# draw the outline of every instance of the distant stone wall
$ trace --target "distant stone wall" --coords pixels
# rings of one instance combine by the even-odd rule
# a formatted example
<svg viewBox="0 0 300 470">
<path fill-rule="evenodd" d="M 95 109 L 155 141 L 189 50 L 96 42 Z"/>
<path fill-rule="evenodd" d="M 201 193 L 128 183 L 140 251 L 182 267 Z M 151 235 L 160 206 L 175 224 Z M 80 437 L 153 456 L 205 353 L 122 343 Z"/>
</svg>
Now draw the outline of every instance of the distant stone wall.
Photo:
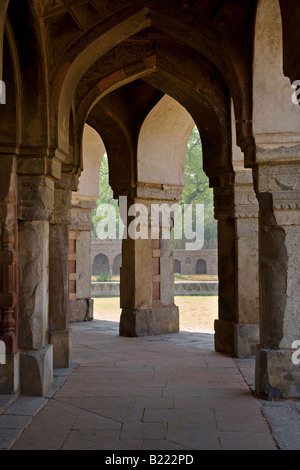
<svg viewBox="0 0 300 470">
<path fill-rule="evenodd" d="M 193 296 L 214 295 L 218 295 L 218 281 L 197 281 L 193 282 L 174 282 L 174 294 L 180 296 Z M 92 297 L 118 297 L 120 294 L 120 282 L 92 282 Z"/>
<path fill-rule="evenodd" d="M 204 274 L 211 275 L 218 275 L 218 256 L 216 244 L 212 242 L 205 242 L 203 250 L 194 250 L 174 249 L 174 271 L 181 274 L 186 275 Z M 92 241 L 91 254 L 92 274 L 96 274 L 100 272 L 110 272 L 110 274 L 118 274 L 121 263 L 121 241 Z"/>
</svg>

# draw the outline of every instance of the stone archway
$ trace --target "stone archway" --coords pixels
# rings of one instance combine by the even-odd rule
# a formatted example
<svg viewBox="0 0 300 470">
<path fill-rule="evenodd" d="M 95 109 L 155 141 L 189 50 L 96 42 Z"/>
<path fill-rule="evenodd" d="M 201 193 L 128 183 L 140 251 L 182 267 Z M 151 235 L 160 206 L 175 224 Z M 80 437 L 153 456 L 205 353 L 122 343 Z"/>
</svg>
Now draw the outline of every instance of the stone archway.
<svg viewBox="0 0 300 470">
<path fill-rule="evenodd" d="M 151 122 L 151 111 L 168 95 L 183 106 L 197 125 L 203 142 L 206 172 L 215 193 L 215 212 L 219 229 L 219 319 L 216 323 L 216 350 L 249 354 L 257 342 L 259 321 L 261 334 L 257 359 L 257 392 L 269 396 L 299 396 L 299 374 L 290 360 L 292 345 L 299 335 L 298 306 L 299 257 L 297 247 L 299 236 L 299 106 L 293 104 L 290 78 L 298 78 L 299 67 L 292 68 L 299 47 L 291 42 L 300 34 L 295 28 L 299 6 L 276 0 L 240 1 L 197 0 L 192 2 L 141 0 L 94 3 L 93 15 L 79 15 L 83 10 L 88 14 L 90 2 L 67 1 L 25 2 L 3 0 L 0 9 L 0 78 L 8 81 L 5 125 L 0 126 L 1 158 L 1 268 L 5 282 L 1 284 L 0 335 L 11 352 L 12 368 L 2 382 L 10 393 L 20 390 L 28 394 L 44 394 L 51 384 L 54 368 L 70 365 L 69 313 L 68 294 L 76 294 L 80 239 L 69 238 L 70 211 L 81 173 L 88 168 L 81 148 L 86 121 L 102 136 L 110 158 L 110 177 L 115 197 L 126 196 L 130 201 L 166 201 L 170 205 L 179 198 L 181 182 L 179 153 L 173 156 L 178 166 L 168 173 L 166 167 L 171 155 L 157 153 L 152 173 L 148 163 L 153 157 L 140 138 L 155 128 L 161 142 L 160 130 L 165 129 L 166 118 L 160 127 Z M 122 276 L 130 281 L 123 290 L 123 306 L 132 320 L 137 312 L 150 316 L 163 306 L 170 315 L 176 317 L 170 286 L 170 249 L 158 237 L 153 244 L 124 242 Z M 252 171 L 260 213 L 258 230 L 258 205 L 254 197 Z M 75 198 L 78 211 L 82 210 L 80 198 Z M 257 264 L 257 237 L 258 231 L 260 251 Z M 77 216 L 77 227 L 87 225 Z M 34 371 L 34 380 L 28 380 L 29 372 Z M 165 172 L 159 175 L 159 160 Z M 260 319 L 256 303 L 260 297 Z M 6 7 L 5 35 L 2 43 Z M 248 283 L 254 291 L 243 288 Z M 16 322 L 19 310 L 19 328 Z"/>
<path fill-rule="evenodd" d="M 110 270 L 109 265 L 109 261 L 107 256 L 102 253 L 101 253 L 97 255 L 96 256 L 93 261 L 93 266 L 92 271 L 93 275 L 95 275 L 103 273 L 109 273 Z"/>
<path fill-rule="evenodd" d="M 202 259 L 198 259 L 196 263 L 196 274 L 201 275 L 207 274 L 207 265 L 206 261 Z"/>
</svg>

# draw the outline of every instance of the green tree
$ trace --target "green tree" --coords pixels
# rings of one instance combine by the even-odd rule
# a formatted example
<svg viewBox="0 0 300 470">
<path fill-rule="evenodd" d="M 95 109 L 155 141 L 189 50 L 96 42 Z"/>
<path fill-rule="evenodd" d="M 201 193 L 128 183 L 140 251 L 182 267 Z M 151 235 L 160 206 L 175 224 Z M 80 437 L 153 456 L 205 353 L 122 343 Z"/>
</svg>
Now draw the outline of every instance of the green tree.
<svg viewBox="0 0 300 470">
<path fill-rule="evenodd" d="M 113 206 L 116 211 L 117 232 L 118 234 L 119 218 L 119 214 L 118 201 L 113 198 L 113 192 L 109 184 L 109 169 L 108 158 L 106 154 L 105 154 L 102 161 L 100 169 L 99 178 L 99 196 L 96 209 L 93 210 L 92 217 L 93 224 L 92 235 L 92 239 L 97 239 L 97 226 L 101 220 L 105 217 L 105 214 L 99 215 L 99 207 L 104 204 L 109 204 Z"/>
<path fill-rule="evenodd" d="M 205 240 L 217 240 L 217 223 L 214 219 L 213 195 L 213 191 L 209 186 L 208 178 L 203 170 L 203 159 L 201 139 L 197 128 L 195 127 L 192 132 L 188 141 L 186 153 L 185 172 L 185 186 L 180 204 L 182 206 L 189 204 L 194 207 L 198 204 L 204 204 L 204 236 Z M 119 227 L 119 216 L 118 201 L 113 199 L 113 192 L 109 184 L 109 168 L 107 155 L 105 155 L 101 164 L 99 179 L 99 198 L 97 202 L 97 207 L 93 212 L 93 223 L 92 238 L 97 239 L 97 234 L 96 232 L 97 224 L 106 216 L 97 214 L 97 209 L 104 204 L 110 204 L 115 207 L 117 219 L 117 235 Z M 172 232 L 173 247 L 184 248 L 186 239 L 174 239 L 174 232 Z M 194 231 L 196 226 L 195 211 L 193 209 L 193 225 Z"/>
</svg>

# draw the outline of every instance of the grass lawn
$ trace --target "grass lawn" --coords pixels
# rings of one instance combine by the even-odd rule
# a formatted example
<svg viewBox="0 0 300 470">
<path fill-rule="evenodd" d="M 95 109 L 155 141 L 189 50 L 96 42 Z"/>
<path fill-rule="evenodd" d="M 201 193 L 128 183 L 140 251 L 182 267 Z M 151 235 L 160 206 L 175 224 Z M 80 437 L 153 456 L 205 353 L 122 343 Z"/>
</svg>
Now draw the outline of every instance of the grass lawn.
<svg viewBox="0 0 300 470">
<path fill-rule="evenodd" d="M 214 320 L 217 319 L 218 311 L 218 296 L 175 296 L 175 304 L 179 307 L 180 315 L 180 327 L 181 331 L 190 331 L 197 332 L 214 333 Z M 119 304 L 120 300 L 118 296 L 111 298 L 94 298 L 94 319 L 119 322 L 121 310 Z"/>
</svg>

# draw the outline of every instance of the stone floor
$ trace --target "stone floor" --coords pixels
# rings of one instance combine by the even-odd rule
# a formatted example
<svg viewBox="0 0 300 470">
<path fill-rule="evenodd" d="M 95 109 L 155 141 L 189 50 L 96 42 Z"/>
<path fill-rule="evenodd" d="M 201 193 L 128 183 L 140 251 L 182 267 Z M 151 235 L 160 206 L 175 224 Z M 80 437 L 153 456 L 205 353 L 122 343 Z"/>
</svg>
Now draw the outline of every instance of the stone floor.
<svg viewBox="0 0 300 470">
<path fill-rule="evenodd" d="M 92 322 L 72 324 L 73 358 L 74 362 L 71 369 L 55 371 L 54 387 L 45 398 L 0 396 L 0 448 L 15 450 L 54 450 L 58 449 L 73 450 L 175 450 L 183 452 L 189 450 L 253 450 L 300 449 L 300 401 L 268 402 L 256 399 L 252 394 L 254 369 L 254 359 L 236 360 L 229 356 L 216 353 L 213 349 L 213 335 L 187 332 L 172 335 L 138 338 L 122 338 L 117 335 L 118 323 L 96 320 Z"/>
</svg>

